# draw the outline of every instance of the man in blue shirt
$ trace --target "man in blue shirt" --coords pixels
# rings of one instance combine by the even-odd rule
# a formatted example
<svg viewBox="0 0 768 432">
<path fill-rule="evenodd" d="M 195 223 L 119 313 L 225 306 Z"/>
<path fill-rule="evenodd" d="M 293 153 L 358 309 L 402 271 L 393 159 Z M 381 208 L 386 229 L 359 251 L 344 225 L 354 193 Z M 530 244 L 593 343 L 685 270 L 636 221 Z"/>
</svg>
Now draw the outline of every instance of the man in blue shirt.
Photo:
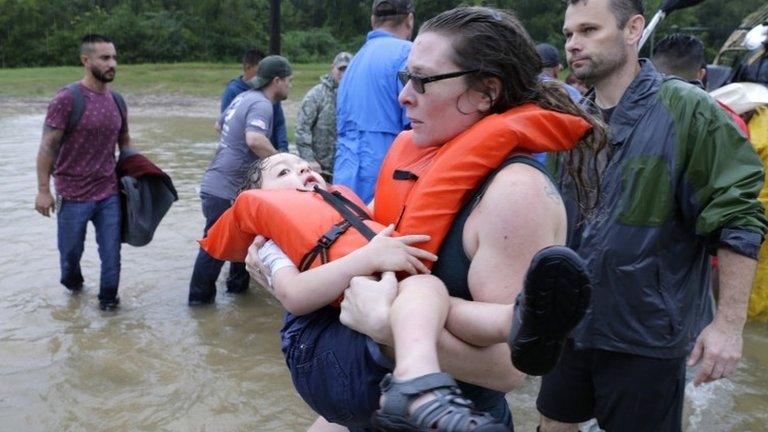
<svg viewBox="0 0 768 432">
<path fill-rule="evenodd" d="M 582 97 L 581 92 L 574 87 L 559 80 L 559 74 L 562 69 L 559 52 L 553 45 L 546 43 L 540 43 L 536 45 L 536 49 L 542 61 L 542 68 L 539 77 L 540 82 L 551 81 L 555 81 L 560 83 L 569 96 L 575 103 L 579 103 Z M 543 164 L 547 164 L 547 153 L 537 153 L 533 156 Z"/>
<path fill-rule="evenodd" d="M 337 144 L 334 168 L 334 183 L 350 186 L 366 203 L 372 199 L 381 163 L 397 134 L 408 127 L 410 123 L 397 99 L 402 86 L 397 80 L 397 72 L 404 69 L 411 46 L 410 39 L 414 23 L 414 9 L 411 0 L 374 0 L 372 10 L 371 22 L 373 30 L 368 33 L 366 42 L 352 60 L 339 87 L 337 98 Z"/>
<path fill-rule="evenodd" d="M 246 52 L 243 58 L 243 75 L 232 79 L 228 83 L 221 97 L 221 103 L 220 112 L 223 113 L 227 108 L 235 97 L 241 93 L 252 88 L 250 84 L 251 79 L 256 75 L 258 63 L 264 58 L 264 54 L 258 49 L 251 49 Z M 285 118 L 280 102 L 276 102 L 273 107 L 273 130 L 270 136 L 270 141 L 277 150 L 281 152 L 288 152 L 288 142 Z"/>
<path fill-rule="evenodd" d="M 561 72 L 562 68 L 559 51 L 553 45 L 546 43 L 540 43 L 536 45 L 536 49 L 542 61 L 542 69 L 539 76 L 542 81 L 559 81 L 559 73 Z M 581 92 L 574 87 L 566 83 L 561 82 L 564 89 L 575 103 L 579 103 L 582 97 Z"/>
</svg>

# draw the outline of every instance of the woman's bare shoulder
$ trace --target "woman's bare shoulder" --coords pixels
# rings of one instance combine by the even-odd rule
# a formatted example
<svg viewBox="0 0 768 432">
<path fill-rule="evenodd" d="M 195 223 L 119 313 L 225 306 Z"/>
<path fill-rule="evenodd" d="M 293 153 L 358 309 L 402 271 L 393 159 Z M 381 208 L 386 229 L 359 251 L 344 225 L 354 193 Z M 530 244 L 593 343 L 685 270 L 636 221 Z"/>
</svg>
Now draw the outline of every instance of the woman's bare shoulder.
<svg viewBox="0 0 768 432">
<path fill-rule="evenodd" d="M 515 206 L 519 204 L 524 204 L 530 207 L 543 206 L 543 207 L 562 206 L 562 199 L 556 187 L 547 175 L 538 169 L 523 163 L 513 163 L 501 170 L 492 180 L 481 201 L 486 201 L 496 206 L 504 207 L 508 205 Z"/>
<path fill-rule="evenodd" d="M 471 244 L 483 237 L 490 240 L 511 237 L 539 236 L 546 242 L 560 241 L 566 225 L 565 208 L 559 193 L 546 174 L 535 168 L 524 164 L 511 164 L 498 173 L 488 187 L 467 224 L 464 238 Z"/>
</svg>

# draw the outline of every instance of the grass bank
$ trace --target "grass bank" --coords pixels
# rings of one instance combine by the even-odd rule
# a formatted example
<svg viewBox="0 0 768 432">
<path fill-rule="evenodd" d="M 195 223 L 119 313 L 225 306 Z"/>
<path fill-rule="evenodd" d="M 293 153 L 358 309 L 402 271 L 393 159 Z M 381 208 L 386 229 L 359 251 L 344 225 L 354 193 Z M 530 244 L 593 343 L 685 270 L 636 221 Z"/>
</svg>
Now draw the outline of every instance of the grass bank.
<svg viewBox="0 0 768 432">
<path fill-rule="evenodd" d="M 208 98 L 218 100 L 227 82 L 242 73 L 242 66 L 238 64 L 192 63 L 177 63 L 173 64 L 154 64 L 118 65 L 117 76 L 111 87 L 128 96 L 159 95 L 167 94 L 172 96 Z M 64 67 L 0 69 L 0 97 L 50 99 L 58 89 L 83 77 L 83 67 Z M 318 78 L 330 69 L 330 64 L 293 64 L 294 76 L 288 101 L 299 102 L 310 88 L 319 82 Z M 294 143 L 295 113 L 286 109 L 286 117 L 289 141 Z"/>
<path fill-rule="evenodd" d="M 173 64 L 154 64 L 118 65 L 117 76 L 111 87 L 122 93 L 139 95 L 168 93 L 198 97 L 219 98 L 227 82 L 242 72 L 240 64 L 190 63 L 177 63 Z M 52 97 L 56 90 L 83 77 L 83 67 L 65 67 L 0 69 L 0 96 L 15 97 Z M 289 100 L 299 101 L 308 90 L 318 82 L 318 77 L 329 70 L 330 64 L 294 64 L 293 86 Z"/>
</svg>

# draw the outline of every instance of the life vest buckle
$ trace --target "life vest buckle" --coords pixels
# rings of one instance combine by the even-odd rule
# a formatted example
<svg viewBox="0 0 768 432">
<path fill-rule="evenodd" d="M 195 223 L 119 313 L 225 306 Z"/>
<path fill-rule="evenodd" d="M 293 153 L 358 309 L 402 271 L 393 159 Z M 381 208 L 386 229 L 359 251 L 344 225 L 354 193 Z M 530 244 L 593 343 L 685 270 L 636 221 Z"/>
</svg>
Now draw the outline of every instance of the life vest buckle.
<svg viewBox="0 0 768 432">
<path fill-rule="evenodd" d="M 330 248 L 333 243 L 343 234 L 349 229 L 350 225 L 348 222 L 344 221 L 334 225 L 330 230 L 325 233 L 319 238 L 317 243 L 325 249 Z"/>
</svg>

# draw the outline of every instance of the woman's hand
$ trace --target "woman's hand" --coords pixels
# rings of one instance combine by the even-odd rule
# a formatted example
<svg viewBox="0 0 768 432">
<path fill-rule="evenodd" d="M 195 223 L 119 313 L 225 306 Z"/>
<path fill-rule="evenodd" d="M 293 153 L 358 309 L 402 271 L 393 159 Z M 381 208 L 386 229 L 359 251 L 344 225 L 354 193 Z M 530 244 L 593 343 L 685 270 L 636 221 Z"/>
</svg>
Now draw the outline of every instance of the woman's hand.
<svg viewBox="0 0 768 432">
<path fill-rule="evenodd" d="M 396 237 L 391 236 L 394 231 L 394 225 L 391 224 L 380 232 L 366 245 L 357 252 L 363 254 L 372 272 L 404 271 L 412 275 L 430 273 L 429 269 L 419 260 L 423 259 L 433 262 L 437 260 L 437 256 L 424 250 L 410 245 L 427 241 L 431 238 L 426 235 L 407 235 Z"/>
<path fill-rule="evenodd" d="M 268 281 L 267 276 L 270 275 L 270 270 L 263 265 L 258 255 L 258 251 L 266 242 L 266 238 L 260 235 L 255 237 L 251 245 L 249 246 L 245 262 L 246 269 L 254 281 L 272 293 L 272 288 Z"/>
<path fill-rule="evenodd" d="M 389 311 L 398 293 L 398 283 L 394 273 L 390 271 L 382 274 L 381 279 L 377 281 L 370 277 L 354 277 L 350 282 L 350 287 L 344 291 L 344 299 L 341 304 L 340 321 L 346 326 L 370 337 L 379 344 L 393 346 L 393 339 L 389 319 Z"/>
</svg>

